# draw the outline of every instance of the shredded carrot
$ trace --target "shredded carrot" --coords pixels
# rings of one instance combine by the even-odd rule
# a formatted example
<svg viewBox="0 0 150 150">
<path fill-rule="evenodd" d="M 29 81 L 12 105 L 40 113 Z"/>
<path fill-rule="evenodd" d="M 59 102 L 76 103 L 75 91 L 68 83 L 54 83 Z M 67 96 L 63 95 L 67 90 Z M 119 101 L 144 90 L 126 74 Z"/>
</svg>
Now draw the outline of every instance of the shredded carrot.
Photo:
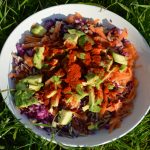
<svg viewBox="0 0 150 150">
<path fill-rule="evenodd" d="M 127 40 L 128 34 L 127 29 L 121 29 L 114 27 L 110 29 L 100 24 L 99 19 L 83 18 L 78 12 L 73 15 L 71 13 L 67 18 L 60 21 L 52 21 L 52 25 L 49 30 L 45 28 L 46 33 L 39 38 L 33 34 L 29 35 L 25 35 L 24 42 L 19 44 L 17 49 L 18 53 L 12 55 L 14 60 L 12 72 L 9 74 L 9 78 L 15 79 L 16 83 L 30 75 L 42 75 L 42 79 L 38 80 L 40 88 L 37 92 L 36 90 L 34 96 L 39 101 L 39 105 L 43 105 L 52 116 L 58 121 L 57 116 L 61 110 L 70 111 L 72 115 L 72 120 L 68 127 L 73 129 L 78 129 L 79 133 L 83 133 L 87 134 L 91 133 L 89 126 L 98 122 L 102 123 L 102 126 L 109 125 L 109 132 L 119 127 L 123 118 L 130 114 L 133 108 L 133 101 L 136 95 L 137 81 L 134 74 L 135 62 L 138 56 L 134 45 Z M 27 55 L 25 50 L 32 48 L 34 51 L 36 47 L 41 47 L 41 46 L 45 48 L 44 53 L 44 57 L 42 61 L 42 68 L 40 69 L 33 62 L 33 58 Z M 114 57 L 113 53 L 116 53 L 116 58 Z M 126 63 L 122 63 L 124 59 Z M 55 127 L 59 130 L 60 128 Z"/>
<path fill-rule="evenodd" d="M 61 29 L 62 22 L 58 21 L 60 22 L 57 22 L 57 24 L 55 26 L 53 34 L 50 36 L 51 40 L 55 41 L 58 40 L 60 31 Z"/>
<path fill-rule="evenodd" d="M 94 24 L 96 24 L 101 20 L 99 19 L 95 19 L 94 22 Z"/>
<path fill-rule="evenodd" d="M 130 102 L 135 98 L 136 94 L 136 89 L 138 85 L 138 82 L 135 78 L 134 81 L 133 85 L 134 83 L 134 85 L 131 91 L 130 92 L 130 93 L 127 97 L 127 98 L 126 102 Z"/>
<path fill-rule="evenodd" d="M 110 121 L 109 124 L 110 125 L 109 132 L 113 132 L 111 131 L 115 129 L 115 128 L 119 128 L 121 123 L 121 118 L 118 116 L 113 117 Z"/>
<path fill-rule="evenodd" d="M 27 43 L 23 44 L 22 45 L 23 49 L 27 49 L 35 47 L 39 47 L 43 45 L 42 44 L 41 42 L 31 42 L 33 43 L 29 43 L 25 44 Z"/>
<path fill-rule="evenodd" d="M 125 86 L 127 83 L 128 82 L 132 79 L 133 74 L 131 68 L 127 68 L 125 72 L 120 73 L 119 70 L 112 73 L 110 78 L 108 79 L 113 82 L 114 82 L 114 81 L 118 83 L 120 85 Z"/>
<path fill-rule="evenodd" d="M 135 61 L 138 57 L 138 55 L 133 45 L 131 44 L 127 44 L 129 45 L 125 45 L 127 46 L 122 50 L 128 54 L 128 64 L 129 66 L 133 66 Z"/>
<path fill-rule="evenodd" d="M 100 111 L 100 116 L 102 117 L 106 111 L 107 109 L 108 101 L 108 97 L 105 93 L 104 95 L 104 99 L 102 105 L 101 104 L 102 107 Z"/>
<path fill-rule="evenodd" d="M 24 61 L 29 67 L 33 67 L 33 58 L 28 56 L 25 54 L 24 57 Z"/>
<path fill-rule="evenodd" d="M 119 40 L 126 39 L 128 35 L 126 27 L 125 30 L 124 28 L 122 32 L 119 36 Z"/>
<path fill-rule="evenodd" d="M 106 39 L 106 34 L 105 36 L 103 27 L 97 27 L 96 26 L 95 31 L 98 35 L 104 39 Z"/>
<path fill-rule="evenodd" d="M 96 92 L 97 97 L 101 99 L 102 101 L 104 97 L 102 87 L 100 87 Z"/>
</svg>

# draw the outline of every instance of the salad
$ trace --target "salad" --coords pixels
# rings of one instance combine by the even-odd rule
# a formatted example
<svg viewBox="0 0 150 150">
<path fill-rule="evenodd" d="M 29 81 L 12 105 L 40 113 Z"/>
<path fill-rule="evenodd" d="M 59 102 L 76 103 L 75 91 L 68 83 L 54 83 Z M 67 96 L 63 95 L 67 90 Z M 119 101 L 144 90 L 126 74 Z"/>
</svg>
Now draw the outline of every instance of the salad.
<svg viewBox="0 0 150 150">
<path fill-rule="evenodd" d="M 96 131 L 103 128 L 107 129 L 110 132 L 116 128 L 120 127 L 121 122 L 123 118 L 130 114 L 133 108 L 133 100 L 136 94 L 137 81 L 134 75 L 134 65 L 137 58 L 137 53 L 132 43 L 127 38 L 128 34 L 126 29 L 120 29 L 114 26 L 111 28 L 106 27 L 97 19 L 84 18 L 78 12 L 63 19 L 50 19 L 45 21 L 41 24 L 37 24 L 32 25 L 29 34 L 25 34 L 22 43 L 17 43 L 16 46 L 17 52 L 12 54 L 13 60 L 12 64 L 13 68 L 9 75 L 9 76 L 15 83 L 14 101 L 17 108 L 31 120 L 33 124 L 37 125 L 48 132 L 56 131 L 58 135 L 74 137 L 92 134 Z"/>
</svg>

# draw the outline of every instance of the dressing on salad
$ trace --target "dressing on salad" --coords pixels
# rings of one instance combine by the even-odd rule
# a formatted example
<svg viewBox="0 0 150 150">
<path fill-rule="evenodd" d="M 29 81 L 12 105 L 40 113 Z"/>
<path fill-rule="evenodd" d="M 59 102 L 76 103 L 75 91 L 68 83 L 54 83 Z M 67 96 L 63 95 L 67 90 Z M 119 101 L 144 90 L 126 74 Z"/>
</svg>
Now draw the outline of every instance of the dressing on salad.
<svg viewBox="0 0 150 150">
<path fill-rule="evenodd" d="M 42 127 L 50 133 L 54 128 L 60 136 L 71 136 L 71 137 L 90 134 L 99 129 L 104 128 L 109 129 L 110 133 L 114 129 L 119 127 L 122 119 L 132 111 L 133 107 L 133 101 L 136 91 L 137 81 L 134 75 L 134 65 L 137 58 L 137 53 L 132 43 L 126 39 L 128 34 L 126 29 L 120 29 L 116 27 L 110 28 L 105 27 L 97 20 L 82 17 L 79 13 L 68 16 L 64 19 L 45 20 L 42 24 L 35 24 L 31 27 L 30 34 L 25 34 L 24 36 L 23 43 L 16 43 L 17 53 L 12 53 L 13 61 L 13 69 L 9 76 L 15 82 L 16 88 L 14 95 L 14 99 L 16 106 L 20 109 L 21 113 L 25 114 L 36 123 L 50 124 L 51 128 Z"/>
</svg>

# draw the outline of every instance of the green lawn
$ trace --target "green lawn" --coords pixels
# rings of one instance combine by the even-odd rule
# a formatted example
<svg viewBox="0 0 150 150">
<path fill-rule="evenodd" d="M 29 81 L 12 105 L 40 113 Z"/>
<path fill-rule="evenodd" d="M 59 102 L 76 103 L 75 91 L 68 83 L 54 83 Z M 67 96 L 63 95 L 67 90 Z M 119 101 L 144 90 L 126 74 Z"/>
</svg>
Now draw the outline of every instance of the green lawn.
<svg viewBox="0 0 150 150">
<path fill-rule="evenodd" d="M 81 0 L 0 0 L 0 50 L 11 31 L 23 20 L 32 14 L 42 9 L 56 5 L 68 3 L 82 3 L 93 5 L 101 6 L 106 8 L 118 14 L 133 24 L 141 33 L 145 38 L 150 46 L 150 0 L 84 0 L 81 2 Z M 2 98 L 0 96 L 0 149 L 13 150 L 19 149 L 32 150 L 49 150 L 62 149 L 66 148 L 49 142 L 40 138 L 26 128 L 14 118 L 10 111 L 9 111 Z M 120 139 L 105 145 L 93 148 L 80 148 L 78 149 L 93 150 L 150 150 L 150 112 L 139 125 L 135 129 L 125 136 Z M 74 148 L 68 148 L 68 149 L 72 150 L 76 148 Z"/>
</svg>

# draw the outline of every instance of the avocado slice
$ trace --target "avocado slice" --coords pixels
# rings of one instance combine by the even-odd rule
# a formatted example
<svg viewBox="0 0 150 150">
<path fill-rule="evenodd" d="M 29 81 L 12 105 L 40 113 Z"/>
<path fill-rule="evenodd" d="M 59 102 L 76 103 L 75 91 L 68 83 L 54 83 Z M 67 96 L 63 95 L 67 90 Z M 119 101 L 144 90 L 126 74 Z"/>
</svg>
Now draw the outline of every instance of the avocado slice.
<svg viewBox="0 0 150 150">
<path fill-rule="evenodd" d="M 25 90 L 29 89 L 35 91 L 39 91 L 40 89 L 44 84 L 42 82 L 42 75 L 35 75 L 33 76 L 29 76 L 19 81 L 16 85 L 16 90 Z"/>
<path fill-rule="evenodd" d="M 42 25 L 36 24 L 32 26 L 30 31 L 33 35 L 37 36 L 42 37 L 47 31 Z"/>
<path fill-rule="evenodd" d="M 127 65 L 127 61 L 126 57 L 114 52 L 112 52 L 112 55 L 115 62 L 121 64 Z"/>
<path fill-rule="evenodd" d="M 21 108 L 31 106 L 29 105 L 37 104 L 39 103 L 37 99 L 33 96 L 35 92 L 41 90 L 39 89 L 43 86 L 42 79 L 42 75 L 33 75 L 35 76 L 30 76 L 25 78 L 25 79 L 20 80 L 16 85 L 16 89 L 17 91 L 15 93 L 15 97 L 14 95 L 16 106 Z"/>
<path fill-rule="evenodd" d="M 69 110 L 61 110 L 60 112 L 59 110 L 59 114 L 58 123 L 61 125 L 66 125 L 72 120 L 73 112 Z"/>
<path fill-rule="evenodd" d="M 65 40 L 64 45 L 68 45 L 68 44 L 72 46 L 70 47 L 76 47 L 78 39 L 80 36 L 85 35 L 85 33 L 79 30 L 73 29 L 68 29 L 68 33 L 65 34 L 64 37 Z"/>
<path fill-rule="evenodd" d="M 122 64 L 119 69 L 120 72 L 123 72 L 127 69 L 127 65 Z"/>
<path fill-rule="evenodd" d="M 84 112 L 89 109 L 89 105 L 86 105 L 82 107 L 82 109 Z"/>
<path fill-rule="evenodd" d="M 59 104 L 60 97 L 56 96 L 56 98 L 55 99 L 51 99 L 51 106 L 53 107 L 57 107 Z"/>
<path fill-rule="evenodd" d="M 15 97 L 15 102 L 16 106 L 20 108 L 27 107 L 34 104 L 38 104 L 39 103 L 37 99 L 34 97 L 33 98 L 34 91 L 29 90 L 21 91 L 23 90 L 18 90 L 15 94 L 14 99 Z"/>
<path fill-rule="evenodd" d="M 104 60 L 101 60 L 100 65 L 101 66 L 107 70 L 105 71 L 109 71 L 113 63 L 113 59 L 108 58 Z"/>
<path fill-rule="evenodd" d="M 44 84 L 42 83 L 37 84 L 39 85 L 35 85 L 29 84 L 29 89 L 35 91 L 39 91 Z"/>
<path fill-rule="evenodd" d="M 64 46 L 65 44 L 69 44 L 75 46 L 76 46 L 78 38 L 79 37 L 75 34 L 70 34 L 66 33 L 64 36 L 65 41 L 64 42 Z"/>
<path fill-rule="evenodd" d="M 86 35 L 84 35 L 80 37 L 78 41 L 79 46 L 83 47 L 88 41 L 91 45 L 94 45 L 94 42 L 92 38 Z"/>
<path fill-rule="evenodd" d="M 82 101 L 80 100 L 82 99 L 87 96 L 88 96 L 88 93 L 84 92 L 83 93 L 77 94 L 72 94 L 72 96 L 65 101 L 68 103 L 70 102 L 74 99 L 78 101 Z"/>
<path fill-rule="evenodd" d="M 41 69 L 43 65 L 43 63 L 42 63 L 44 59 L 44 55 L 43 55 L 45 48 L 43 47 L 38 47 L 35 49 L 36 53 L 34 54 L 33 61 L 34 65 L 37 69 Z"/>
<path fill-rule="evenodd" d="M 74 34 L 78 36 L 79 37 L 83 35 L 85 35 L 85 33 L 79 30 L 73 29 L 68 29 L 68 31 L 70 34 Z"/>
<path fill-rule="evenodd" d="M 94 88 L 90 87 L 89 88 L 89 111 L 96 113 L 100 112 L 100 108 L 101 109 L 99 105 L 100 105 L 101 101 L 100 99 L 96 99 L 95 96 L 94 92 Z"/>
<path fill-rule="evenodd" d="M 40 83 L 42 83 L 42 75 L 32 75 L 34 76 L 29 76 L 22 80 L 23 83 L 27 83 L 31 84 L 36 85 Z"/>
<path fill-rule="evenodd" d="M 26 90 L 28 87 L 26 83 L 22 82 L 22 80 L 20 80 L 16 85 L 16 90 Z"/>
</svg>

